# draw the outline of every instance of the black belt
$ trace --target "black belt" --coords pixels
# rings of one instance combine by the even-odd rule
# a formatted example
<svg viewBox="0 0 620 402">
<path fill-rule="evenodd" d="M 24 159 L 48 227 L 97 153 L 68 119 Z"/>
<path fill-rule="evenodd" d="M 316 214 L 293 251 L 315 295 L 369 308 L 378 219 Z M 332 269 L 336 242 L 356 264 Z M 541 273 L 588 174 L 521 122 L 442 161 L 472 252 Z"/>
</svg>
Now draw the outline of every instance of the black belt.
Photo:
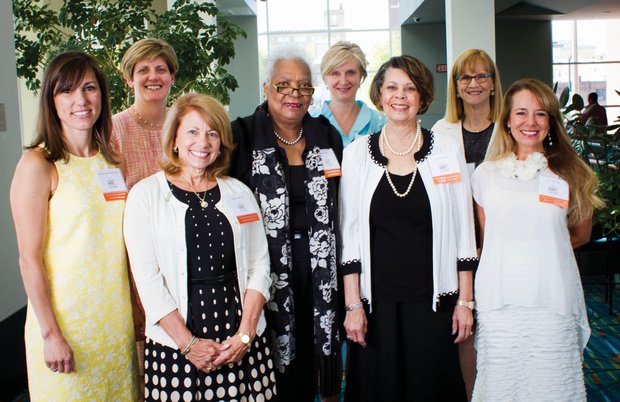
<svg viewBox="0 0 620 402">
<path fill-rule="evenodd" d="M 237 279 L 237 271 L 232 271 L 221 275 L 202 278 L 200 279 L 190 279 L 189 282 L 190 285 L 209 285 L 224 284 L 232 281 Z"/>
<path fill-rule="evenodd" d="M 295 240 L 296 240 L 304 238 L 308 238 L 308 234 L 307 230 L 294 230 L 292 231 L 291 232 L 291 238 Z"/>
</svg>

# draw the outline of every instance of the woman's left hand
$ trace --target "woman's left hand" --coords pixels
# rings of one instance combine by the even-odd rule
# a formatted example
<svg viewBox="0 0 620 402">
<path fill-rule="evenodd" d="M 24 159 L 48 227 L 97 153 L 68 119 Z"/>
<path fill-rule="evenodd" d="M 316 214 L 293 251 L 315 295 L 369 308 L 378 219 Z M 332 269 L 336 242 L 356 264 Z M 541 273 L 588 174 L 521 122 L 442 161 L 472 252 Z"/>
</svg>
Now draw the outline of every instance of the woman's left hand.
<svg viewBox="0 0 620 402">
<path fill-rule="evenodd" d="M 240 335 L 236 335 L 222 342 L 223 345 L 230 345 L 226 350 L 221 353 L 212 363 L 217 367 L 227 364 L 236 363 L 240 361 L 245 355 L 249 349 L 241 340 Z M 250 345 L 253 343 L 250 341 Z"/>
<path fill-rule="evenodd" d="M 459 343 L 463 341 L 469 337 L 472 333 L 473 323 L 474 323 L 473 314 L 472 310 L 465 306 L 456 305 L 454 309 L 452 320 L 452 333 L 456 334 L 458 330 L 458 335 L 454 343 Z"/>
</svg>

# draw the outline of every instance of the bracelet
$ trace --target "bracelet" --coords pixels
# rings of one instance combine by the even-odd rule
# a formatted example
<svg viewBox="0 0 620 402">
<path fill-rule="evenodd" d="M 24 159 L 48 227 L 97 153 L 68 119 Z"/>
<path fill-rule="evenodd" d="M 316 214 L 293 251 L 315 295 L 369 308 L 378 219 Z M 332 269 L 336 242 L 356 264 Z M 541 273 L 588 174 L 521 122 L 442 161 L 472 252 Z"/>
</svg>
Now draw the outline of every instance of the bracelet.
<svg viewBox="0 0 620 402">
<path fill-rule="evenodd" d="M 191 348 L 197 340 L 196 336 L 192 335 L 192 337 L 188 344 L 185 348 L 181 353 L 184 356 L 188 354 Z"/>
<path fill-rule="evenodd" d="M 352 311 L 357 310 L 363 308 L 363 302 L 357 302 L 359 303 L 354 303 L 346 306 L 346 311 Z"/>
<path fill-rule="evenodd" d="M 457 305 L 459 306 L 463 306 L 469 308 L 470 310 L 474 310 L 475 308 L 475 301 L 473 300 L 470 301 L 460 300 L 461 299 L 457 300 Z"/>
</svg>

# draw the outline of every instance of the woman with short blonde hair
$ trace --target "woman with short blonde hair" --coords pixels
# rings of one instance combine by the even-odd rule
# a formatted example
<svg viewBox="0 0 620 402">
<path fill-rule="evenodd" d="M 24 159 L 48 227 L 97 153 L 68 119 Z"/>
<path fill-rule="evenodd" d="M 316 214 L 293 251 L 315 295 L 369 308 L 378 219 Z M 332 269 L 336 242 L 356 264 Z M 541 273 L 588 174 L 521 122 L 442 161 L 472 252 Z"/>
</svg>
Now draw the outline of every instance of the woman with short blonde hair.
<svg viewBox="0 0 620 402">
<path fill-rule="evenodd" d="M 340 134 L 345 147 L 352 142 L 359 136 L 379 131 L 385 123 L 385 118 L 375 110 L 369 108 L 364 102 L 356 100 L 356 93 L 367 76 L 367 61 L 364 53 L 357 44 L 346 41 L 340 41 L 330 47 L 323 57 L 321 64 L 321 74 L 330 92 L 331 99 L 324 102 L 321 108 L 314 112 L 313 116 L 324 115 Z"/>
</svg>

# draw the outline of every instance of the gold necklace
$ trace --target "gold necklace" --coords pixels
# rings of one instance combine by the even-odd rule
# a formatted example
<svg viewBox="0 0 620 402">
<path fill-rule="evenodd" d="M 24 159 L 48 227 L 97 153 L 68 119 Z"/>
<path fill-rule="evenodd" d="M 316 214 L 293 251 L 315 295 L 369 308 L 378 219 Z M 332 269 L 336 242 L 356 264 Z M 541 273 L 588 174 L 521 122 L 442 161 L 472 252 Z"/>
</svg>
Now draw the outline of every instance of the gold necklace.
<svg viewBox="0 0 620 402">
<path fill-rule="evenodd" d="M 131 109 L 133 111 L 134 115 L 138 120 L 138 121 L 144 125 L 148 126 L 152 129 L 155 130 L 159 130 L 161 129 L 163 125 L 161 124 L 155 124 L 147 120 L 140 115 L 134 105 L 133 106 L 132 104 Z"/>
<path fill-rule="evenodd" d="M 208 189 L 205 190 L 202 197 L 196 192 L 191 182 L 189 180 L 188 183 L 192 191 L 196 196 L 199 199 L 201 208 L 204 209 L 208 206 L 208 202 L 206 200 L 206 191 L 207 193 Z"/>
</svg>

